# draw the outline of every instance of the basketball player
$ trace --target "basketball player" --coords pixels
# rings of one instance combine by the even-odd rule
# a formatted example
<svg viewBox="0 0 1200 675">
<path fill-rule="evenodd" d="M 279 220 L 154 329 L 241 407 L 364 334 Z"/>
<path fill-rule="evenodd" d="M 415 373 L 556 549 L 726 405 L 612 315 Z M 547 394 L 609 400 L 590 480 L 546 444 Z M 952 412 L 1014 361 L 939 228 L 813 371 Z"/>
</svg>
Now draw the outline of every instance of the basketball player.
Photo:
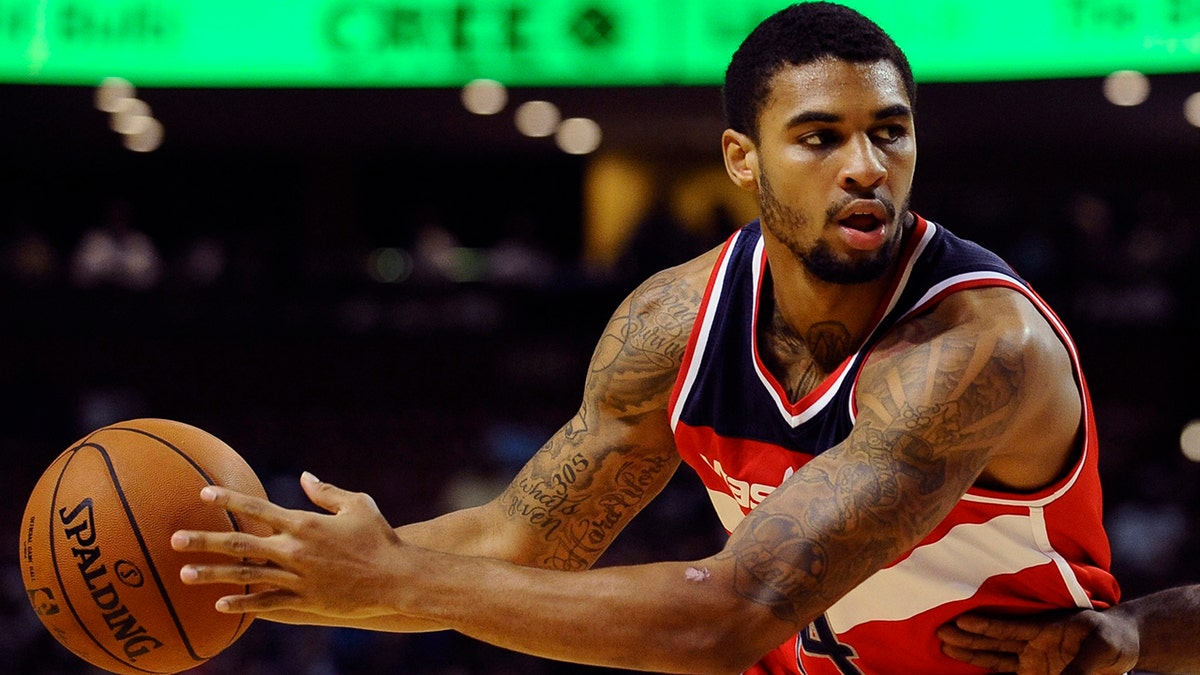
<svg viewBox="0 0 1200 675">
<path fill-rule="evenodd" d="M 1101 519 L 1096 432 L 1088 393 L 1071 338 L 1050 309 L 996 256 L 907 209 L 917 156 L 913 77 L 906 57 L 879 27 L 847 7 L 809 2 L 784 9 L 759 25 L 738 49 L 727 70 L 724 92 L 729 127 L 720 140 L 732 182 L 758 196 L 762 216 L 706 255 L 650 277 L 616 309 L 594 352 L 580 409 L 532 458 L 502 495 L 487 505 L 392 529 L 367 495 L 349 493 L 304 474 L 302 489 L 331 515 L 289 510 L 219 488 L 206 488 L 202 497 L 276 528 L 275 536 L 177 532 L 175 548 L 234 555 L 227 564 L 185 566 L 180 575 L 190 583 L 262 583 L 268 590 L 223 598 L 218 608 L 283 621 L 406 631 L 450 628 L 506 648 L 553 659 L 658 672 L 796 674 L 979 672 L 943 653 L 936 629 L 967 611 L 1033 613 L 1055 609 L 1103 609 L 1119 600 Z M 730 537 L 723 550 L 702 560 L 591 569 L 625 524 L 659 492 L 682 461 L 700 476 Z M 242 555 L 270 564 L 243 564 Z"/>
<path fill-rule="evenodd" d="M 939 630 L 948 654 L 991 671 L 1011 672 L 1020 675 L 1057 675 L 1064 673 L 1098 675 L 1122 675 L 1135 667 L 1144 672 L 1182 674 L 1200 672 L 1200 584 L 1168 589 L 1120 604 L 1103 611 L 1084 610 L 1056 618 L 1005 618 L 965 615 Z"/>
</svg>

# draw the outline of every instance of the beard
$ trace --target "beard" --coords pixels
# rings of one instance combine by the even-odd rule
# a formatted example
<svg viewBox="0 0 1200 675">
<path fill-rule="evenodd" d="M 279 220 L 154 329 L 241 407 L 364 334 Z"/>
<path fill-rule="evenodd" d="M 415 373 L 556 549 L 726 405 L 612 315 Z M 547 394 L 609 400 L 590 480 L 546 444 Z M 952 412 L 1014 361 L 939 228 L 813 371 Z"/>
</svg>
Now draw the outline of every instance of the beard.
<svg viewBox="0 0 1200 675">
<path fill-rule="evenodd" d="M 768 230 L 788 248 L 812 275 L 827 283 L 846 285 L 864 283 L 879 279 L 887 272 L 896 256 L 900 240 L 899 236 L 865 257 L 839 256 L 825 240 L 819 240 L 811 246 L 805 246 L 798 238 L 798 233 L 810 227 L 809 219 L 798 211 L 781 203 L 772 189 L 764 171 L 761 176 L 760 196 L 759 200 L 763 227 Z M 822 228 L 833 223 L 837 215 L 853 198 L 848 197 L 845 202 L 831 206 L 826 213 Z M 895 205 L 886 200 L 881 200 L 888 214 L 887 227 L 895 227 L 897 222 Z"/>
</svg>

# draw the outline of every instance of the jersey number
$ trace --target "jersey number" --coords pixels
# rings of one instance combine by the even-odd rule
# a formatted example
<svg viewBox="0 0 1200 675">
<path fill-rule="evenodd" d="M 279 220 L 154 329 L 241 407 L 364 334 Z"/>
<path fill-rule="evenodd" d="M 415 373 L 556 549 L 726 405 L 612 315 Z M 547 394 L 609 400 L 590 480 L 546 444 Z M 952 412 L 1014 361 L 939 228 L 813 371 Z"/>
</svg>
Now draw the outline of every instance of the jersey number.
<svg viewBox="0 0 1200 675">
<path fill-rule="evenodd" d="M 857 654 L 851 646 L 839 642 L 837 636 L 830 627 L 826 618 L 823 614 L 811 624 L 799 633 L 798 649 L 810 656 L 823 657 L 832 660 L 839 672 L 845 675 L 863 675 L 861 670 L 852 663 L 852 659 L 857 658 Z M 800 672 L 805 673 L 802 661 L 797 653 Z"/>
</svg>

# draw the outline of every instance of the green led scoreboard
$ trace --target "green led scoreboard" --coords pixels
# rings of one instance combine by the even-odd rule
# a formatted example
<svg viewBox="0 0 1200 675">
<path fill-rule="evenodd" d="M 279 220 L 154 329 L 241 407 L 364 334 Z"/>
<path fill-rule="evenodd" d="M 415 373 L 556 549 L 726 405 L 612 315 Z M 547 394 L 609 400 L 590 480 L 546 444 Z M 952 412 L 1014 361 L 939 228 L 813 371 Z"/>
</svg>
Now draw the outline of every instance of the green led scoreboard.
<svg viewBox="0 0 1200 675">
<path fill-rule="evenodd" d="M 238 87 L 451 87 L 476 78 L 493 78 L 511 86 L 638 86 L 719 84 L 731 52 L 754 25 L 786 3 L 773 0 L 0 0 L 0 83 L 93 85 L 109 75 L 126 78 L 139 86 Z M 890 32 L 908 54 L 921 81 L 970 81 L 1097 76 L 1126 68 L 1151 73 L 1200 72 L 1200 0 L 847 0 Z"/>
</svg>

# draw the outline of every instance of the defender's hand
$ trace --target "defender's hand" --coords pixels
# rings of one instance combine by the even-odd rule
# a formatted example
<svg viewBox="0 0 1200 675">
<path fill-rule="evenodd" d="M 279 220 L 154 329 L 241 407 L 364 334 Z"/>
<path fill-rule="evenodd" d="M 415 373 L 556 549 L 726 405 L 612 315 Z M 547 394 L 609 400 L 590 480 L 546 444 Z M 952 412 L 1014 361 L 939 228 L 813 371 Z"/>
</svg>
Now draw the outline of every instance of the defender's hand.
<svg viewBox="0 0 1200 675">
<path fill-rule="evenodd" d="M 180 579 L 189 584 L 226 583 L 258 587 L 254 593 L 222 597 L 217 603 L 217 610 L 230 613 L 263 612 L 279 609 L 297 610 L 327 616 L 359 618 L 395 613 L 387 607 L 387 592 L 395 587 L 396 580 L 387 573 L 398 568 L 397 559 L 403 545 L 368 494 L 346 492 L 305 472 L 301 477 L 301 486 L 312 502 L 330 514 L 286 509 L 267 501 L 211 485 L 201 490 L 201 498 L 239 515 L 265 523 L 276 533 L 265 538 L 242 532 L 221 533 L 192 531 L 176 531 L 171 541 L 174 550 L 221 553 L 237 559 L 226 564 L 188 564 L 180 570 Z"/>
<path fill-rule="evenodd" d="M 978 615 L 964 615 L 937 630 L 938 637 L 943 641 L 943 652 L 954 658 L 992 671 L 1031 675 L 1124 675 L 1136 665 L 1139 654 L 1139 640 L 1136 626 L 1117 617 L 1093 610 L 1083 610 L 1065 616 L 1058 614 L 1051 617 L 990 617 Z"/>
</svg>

